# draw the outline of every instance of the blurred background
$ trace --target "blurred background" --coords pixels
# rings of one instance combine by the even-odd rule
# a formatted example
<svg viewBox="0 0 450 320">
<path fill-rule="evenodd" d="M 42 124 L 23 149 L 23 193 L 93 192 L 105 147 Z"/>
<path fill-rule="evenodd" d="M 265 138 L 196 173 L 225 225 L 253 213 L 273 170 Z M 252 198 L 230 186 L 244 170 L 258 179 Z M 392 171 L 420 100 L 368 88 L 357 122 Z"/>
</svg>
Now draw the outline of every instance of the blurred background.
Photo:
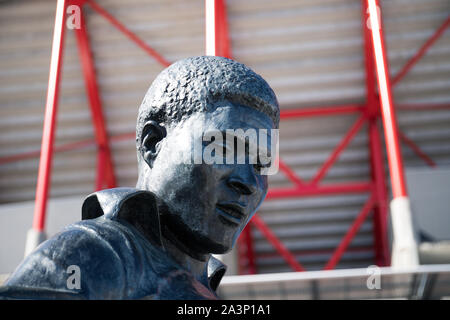
<svg viewBox="0 0 450 320">
<path fill-rule="evenodd" d="M 225 55 L 247 65 L 266 79 L 277 95 L 282 111 L 280 130 L 280 171 L 269 179 L 271 189 L 257 216 L 242 235 L 237 248 L 222 259 L 229 265 L 228 275 L 251 275 L 225 278 L 221 293 L 225 298 L 439 298 L 450 296 L 450 70 L 450 2 L 446 0 L 383 0 L 379 4 L 404 168 L 411 208 L 419 265 L 414 271 L 391 270 L 392 229 L 389 220 L 389 205 L 392 195 L 376 86 L 366 2 L 358 0 L 228 0 L 216 2 L 216 26 L 221 23 L 217 36 L 222 42 L 218 55 Z M 134 138 L 137 110 L 149 85 L 166 64 L 187 57 L 205 54 L 207 43 L 205 39 L 205 1 L 161 0 L 96 0 L 71 2 L 83 8 L 82 26 L 88 40 L 66 26 L 51 175 L 44 231 L 49 237 L 65 225 L 81 219 L 80 209 L 84 197 L 97 189 L 115 186 L 134 187 L 137 179 L 137 165 Z M 5 276 L 13 271 L 24 255 L 27 230 L 32 227 L 55 20 L 56 0 L 2 0 L 0 6 L 0 273 Z M 378 264 L 385 286 L 380 290 L 368 290 L 366 267 Z M 96 82 L 100 109 L 94 110 L 85 79 Z M 88 42 L 92 68 L 90 78 L 80 64 L 90 61 L 78 49 Z M 111 157 L 111 164 L 98 155 L 106 148 L 99 139 L 104 132 Z M 99 182 L 99 169 L 108 178 Z"/>
</svg>

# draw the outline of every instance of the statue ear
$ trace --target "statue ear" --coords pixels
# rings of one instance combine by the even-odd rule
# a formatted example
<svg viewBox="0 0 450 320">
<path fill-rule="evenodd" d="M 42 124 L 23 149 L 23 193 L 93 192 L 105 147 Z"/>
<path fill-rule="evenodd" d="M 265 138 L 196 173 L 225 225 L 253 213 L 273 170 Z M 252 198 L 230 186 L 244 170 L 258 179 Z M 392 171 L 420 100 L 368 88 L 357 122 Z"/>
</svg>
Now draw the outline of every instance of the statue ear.
<svg viewBox="0 0 450 320">
<path fill-rule="evenodd" d="M 167 136 L 166 129 L 155 121 L 148 121 L 144 126 L 141 141 L 141 154 L 143 158 L 150 167 L 153 167 L 153 162 L 159 152 L 158 143 L 164 139 Z"/>
</svg>

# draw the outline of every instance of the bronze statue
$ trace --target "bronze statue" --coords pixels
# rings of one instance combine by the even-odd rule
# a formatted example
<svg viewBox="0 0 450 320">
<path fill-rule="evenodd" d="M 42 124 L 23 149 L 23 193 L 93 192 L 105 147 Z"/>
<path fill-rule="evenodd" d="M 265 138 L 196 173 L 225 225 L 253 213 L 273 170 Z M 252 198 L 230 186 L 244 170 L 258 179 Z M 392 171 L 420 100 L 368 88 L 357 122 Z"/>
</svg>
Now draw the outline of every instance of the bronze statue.
<svg viewBox="0 0 450 320">
<path fill-rule="evenodd" d="M 82 220 L 67 227 L 61 232 L 43 243 L 22 262 L 0 290 L 0 298 L 35 299 L 217 299 L 216 291 L 226 267 L 210 254 L 223 254 L 232 249 L 238 236 L 264 199 L 268 188 L 267 175 L 261 174 L 261 163 L 214 163 L 210 164 L 179 160 L 191 160 L 196 141 L 208 130 L 247 129 L 278 129 L 279 109 L 275 94 L 264 79 L 242 64 L 226 58 L 203 56 L 180 60 L 161 72 L 149 89 L 139 109 L 136 131 L 136 140 L 139 174 L 136 188 L 119 188 L 100 191 L 87 196 L 82 208 Z M 70 269 L 79 271 L 79 279 L 70 279 Z M 205 148 L 207 143 L 202 142 L 199 148 Z"/>
</svg>

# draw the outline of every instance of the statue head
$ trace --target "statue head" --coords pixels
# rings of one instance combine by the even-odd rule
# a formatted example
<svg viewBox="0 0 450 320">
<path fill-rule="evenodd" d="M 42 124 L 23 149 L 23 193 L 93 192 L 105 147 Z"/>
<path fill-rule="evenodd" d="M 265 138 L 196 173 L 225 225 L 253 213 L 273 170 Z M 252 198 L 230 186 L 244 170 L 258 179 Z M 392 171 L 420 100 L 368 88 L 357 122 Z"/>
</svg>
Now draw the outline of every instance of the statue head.
<svg viewBox="0 0 450 320">
<path fill-rule="evenodd" d="M 275 94 L 263 78 L 244 65 L 226 58 L 209 56 L 200 56 L 186 59 L 176 62 L 161 72 L 148 90 L 139 109 L 136 136 L 139 175 L 137 187 L 151 191 L 163 202 L 166 209 L 161 211 L 161 223 L 163 231 L 174 236 L 180 244 L 198 253 L 225 253 L 232 248 L 238 236 L 265 198 L 268 188 L 267 175 L 261 174 L 261 163 L 231 161 L 207 163 L 194 158 L 197 150 L 201 153 L 212 144 L 220 142 L 217 138 L 205 139 L 209 132 L 219 132 L 227 135 L 227 129 L 258 130 L 264 129 L 270 134 L 271 129 L 279 128 L 279 108 Z M 224 157 L 229 149 L 224 145 Z M 227 141 L 225 136 L 221 143 Z M 248 145 L 245 150 L 248 154 Z"/>
</svg>

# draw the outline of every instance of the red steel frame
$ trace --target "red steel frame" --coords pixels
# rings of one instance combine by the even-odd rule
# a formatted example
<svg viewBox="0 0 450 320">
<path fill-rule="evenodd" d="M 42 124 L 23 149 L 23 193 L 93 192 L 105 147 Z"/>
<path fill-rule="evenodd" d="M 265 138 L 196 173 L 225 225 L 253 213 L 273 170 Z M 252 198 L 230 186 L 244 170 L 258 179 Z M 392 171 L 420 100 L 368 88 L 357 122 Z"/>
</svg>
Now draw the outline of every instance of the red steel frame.
<svg viewBox="0 0 450 320">
<path fill-rule="evenodd" d="M 49 188 L 51 167 L 53 152 L 53 145 L 56 123 L 56 119 L 58 104 L 59 90 L 59 86 L 61 74 L 63 53 L 63 45 L 65 29 L 65 20 L 66 0 L 59 0 L 57 6 L 53 38 L 47 95 L 44 122 L 44 126 L 40 157 L 40 162 L 37 181 L 36 198 L 33 225 L 33 229 L 39 231 L 43 231 L 45 222 L 45 215 Z"/>
<path fill-rule="evenodd" d="M 357 120 L 338 144 L 310 182 L 305 182 L 280 158 L 280 169 L 294 185 L 290 188 L 269 189 L 266 200 L 291 197 L 318 196 L 330 194 L 361 193 L 369 193 L 369 198 L 323 269 L 329 270 L 336 266 L 364 221 L 373 211 L 374 240 L 375 260 L 377 265 L 384 266 L 390 264 L 387 237 L 387 203 L 388 199 L 381 139 L 378 126 L 379 118 L 383 119 L 394 197 L 406 195 L 399 141 L 399 138 L 430 166 L 436 166 L 433 160 L 428 156 L 410 139 L 396 127 L 391 90 L 411 69 L 442 34 L 450 24 L 449 16 L 432 36 L 390 81 L 384 45 L 382 26 L 376 30 L 368 29 L 366 22 L 369 17 L 369 11 L 379 5 L 376 0 L 362 0 L 362 19 L 366 76 L 366 103 L 359 105 L 328 106 L 287 110 L 283 110 L 280 116 L 281 120 L 308 117 L 353 114 L 358 115 Z M 55 23 L 42 145 L 41 150 L 0 158 L 0 164 L 36 157 L 40 154 L 40 160 L 36 196 L 36 203 L 33 228 L 40 232 L 44 229 L 46 205 L 48 196 L 52 154 L 86 147 L 97 143 L 98 151 L 96 189 L 116 186 L 109 142 L 134 138 L 134 132 L 108 137 L 96 80 L 94 64 L 83 15 L 81 29 L 75 30 L 83 72 L 95 130 L 95 140 L 92 139 L 53 146 L 58 100 L 59 85 L 62 66 L 66 6 L 72 4 L 83 6 L 86 2 L 94 10 L 165 67 L 171 64 L 167 60 L 133 33 L 93 0 L 58 0 Z M 334 184 L 322 184 L 321 180 L 356 134 L 366 122 L 368 126 L 369 146 L 371 172 L 371 181 Z M 255 226 L 266 238 L 295 272 L 305 270 L 293 253 L 289 251 L 275 234 L 264 222 L 262 218 L 256 214 L 239 238 L 240 273 L 257 273 L 256 258 L 253 243 L 252 230 Z M 229 38 L 225 0 L 204 0 L 214 1 L 215 37 L 215 54 L 231 58 L 231 48 Z M 450 105 L 397 105 L 396 109 L 414 110 L 449 109 Z M 381 101 L 375 90 L 375 77 L 377 73 L 382 97 Z"/>
<path fill-rule="evenodd" d="M 115 188 L 116 182 L 112 160 L 105 123 L 102 111 L 101 101 L 99 95 L 94 66 L 88 37 L 85 23 L 84 14 L 80 11 L 81 28 L 75 29 L 75 33 L 79 51 L 79 55 L 85 80 L 86 90 L 89 100 L 98 149 L 96 190 L 102 190 L 106 181 L 106 188 Z"/>
<path fill-rule="evenodd" d="M 398 136 L 397 123 L 394 108 L 389 75 L 388 60 L 387 62 L 383 33 L 382 35 L 381 17 L 378 17 L 378 5 L 377 0 L 369 0 L 364 4 L 368 7 L 369 17 L 372 26 L 371 31 L 373 48 L 372 48 L 376 67 L 382 117 L 383 121 L 388 160 L 393 194 L 394 198 L 407 196 L 406 184 L 403 169 L 403 163 Z"/>
<path fill-rule="evenodd" d="M 65 25 L 67 9 L 71 5 L 82 7 L 86 2 L 96 11 L 164 66 L 168 66 L 169 62 L 118 21 L 94 1 L 86 0 L 57 0 L 57 7 L 49 76 L 49 80 L 45 113 L 43 134 L 36 193 L 36 200 L 33 224 L 33 229 L 40 232 L 44 231 L 47 201 L 50 185 L 52 158 L 53 152 L 80 148 L 92 143 L 91 140 L 77 142 L 54 148 L 53 144 L 56 125 L 56 120 L 60 79 L 62 68 Z M 75 28 L 75 34 L 90 107 L 95 131 L 95 140 L 98 149 L 97 156 L 97 173 L 95 190 L 99 190 L 105 187 L 112 188 L 116 186 L 116 180 L 109 141 L 97 83 L 94 63 L 87 32 L 87 28 L 82 10 L 80 10 L 80 28 Z M 0 160 L 0 164 L 35 156 L 36 151 L 18 156 L 8 157 Z M 135 135 L 126 134 L 127 138 Z"/>
</svg>

